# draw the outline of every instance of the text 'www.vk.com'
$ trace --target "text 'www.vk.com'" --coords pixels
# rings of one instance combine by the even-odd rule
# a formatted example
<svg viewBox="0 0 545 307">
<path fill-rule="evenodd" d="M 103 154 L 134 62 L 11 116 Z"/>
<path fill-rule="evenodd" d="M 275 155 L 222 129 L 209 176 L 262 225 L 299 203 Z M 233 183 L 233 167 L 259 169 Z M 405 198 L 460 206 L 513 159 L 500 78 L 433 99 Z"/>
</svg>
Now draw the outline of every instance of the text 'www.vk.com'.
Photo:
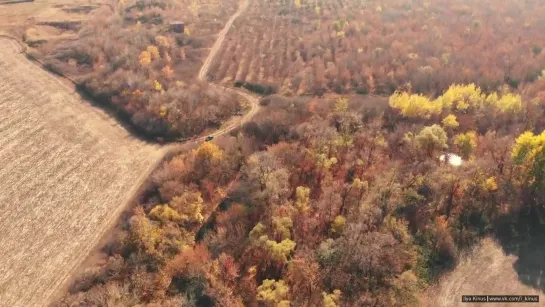
<svg viewBox="0 0 545 307">
<path fill-rule="evenodd" d="M 467 303 L 473 302 L 474 303 L 539 303 L 539 295 L 462 295 L 462 302 Z"/>
</svg>

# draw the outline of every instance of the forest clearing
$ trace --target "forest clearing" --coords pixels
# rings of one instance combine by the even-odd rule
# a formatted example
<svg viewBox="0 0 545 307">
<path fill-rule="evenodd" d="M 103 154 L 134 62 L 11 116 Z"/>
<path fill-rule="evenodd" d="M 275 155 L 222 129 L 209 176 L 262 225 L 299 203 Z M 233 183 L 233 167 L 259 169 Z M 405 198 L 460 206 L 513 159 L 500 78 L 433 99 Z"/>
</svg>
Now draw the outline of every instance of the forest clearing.
<svg viewBox="0 0 545 307">
<path fill-rule="evenodd" d="M 102 232 L 149 174 L 164 153 L 158 146 L 146 144 L 134 137 L 105 113 L 86 102 L 69 86 L 25 58 L 11 40 L 0 38 L 0 107 L 0 189 L 2 193 L 0 197 L 0 258 L 0 306 L 13 307 L 39 306 L 45 304 L 48 298 L 75 265 L 87 254 Z"/>
</svg>

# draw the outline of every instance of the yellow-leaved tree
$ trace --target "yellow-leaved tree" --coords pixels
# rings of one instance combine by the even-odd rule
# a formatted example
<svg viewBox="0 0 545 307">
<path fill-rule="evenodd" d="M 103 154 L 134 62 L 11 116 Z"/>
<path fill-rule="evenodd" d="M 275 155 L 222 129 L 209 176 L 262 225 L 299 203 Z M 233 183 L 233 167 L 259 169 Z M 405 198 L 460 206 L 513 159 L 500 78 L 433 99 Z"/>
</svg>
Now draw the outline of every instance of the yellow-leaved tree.
<svg viewBox="0 0 545 307">
<path fill-rule="evenodd" d="M 153 85 L 154 90 L 158 92 L 159 92 L 163 91 L 163 87 L 161 83 L 157 80 L 154 80 Z"/>
<path fill-rule="evenodd" d="M 179 217 L 176 221 L 180 221 L 199 224 L 203 222 L 204 218 L 202 212 L 204 206 L 204 202 L 200 192 L 194 192 L 186 191 L 181 195 L 173 198 L 170 203 L 169 206 L 175 210 L 179 213 Z"/>
<path fill-rule="evenodd" d="M 159 205 L 155 207 L 150 211 L 149 216 L 154 219 L 160 221 L 164 223 L 170 221 L 174 222 L 178 222 L 182 221 L 182 217 L 178 212 L 167 205 Z"/>
<path fill-rule="evenodd" d="M 223 152 L 218 146 L 213 143 L 209 142 L 203 142 L 198 149 L 194 150 L 194 165 L 193 169 L 196 171 L 194 173 L 195 179 L 200 179 L 205 178 L 206 175 L 212 172 L 217 169 L 217 165 L 222 161 L 223 156 Z"/>
<path fill-rule="evenodd" d="M 302 213 L 308 211 L 309 207 L 309 201 L 310 189 L 306 187 L 300 186 L 296 188 L 296 196 L 295 207 Z"/>
<path fill-rule="evenodd" d="M 338 215 L 333 221 L 331 225 L 331 232 L 336 235 L 341 235 L 344 230 L 346 226 L 346 219 L 344 216 L 340 215 Z"/>
<path fill-rule="evenodd" d="M 455 115 L 451 114 L 447 115 L 442 121 L 443 126 L 448 129 L 452 129 L 458 127 L 459 125 L 459 124 Z"/>
<path fill-rule="evenodd" d="M 545 192 L 545 131 L 538 135 L 534 135 L 532 132 L 528 131 L 520 135 L 516 140 L 516 142 L 512 150 L 511 156 L 515 164 L 519 166 L 522 170 L 522 174 L 526 182 L 534 188 L 542 193 Z"/>
<path fill-rule="evenodd" d="M 477 134 L 473 131 L 470 131 L 465 133 L 459 134 L 454 137 L 454 144 L 457 145 L 460 154 L 463 159 L 469 159 L 473 151 L 476 146 L 476 138 Z"/>
<path fill-rule="evenodd" d="M 521 112 L 523 109 L 522 99 L 520 95 L 511 93 L 505 91 L 500 94 L 494 92 L 488 95 L 484 94 L 479 87 L 472 83 L 467 85 L 459 85 L 455 84 L 449 87 L 449 89 L 438 98 L 435 100 L 446 109 L 453 110 L 461 112 L 465 112 L 471 109 L 492 108 L 496 109 L 501 113 L 508 113 L 515 114 Z"/>
<path fill-rule="evenodd" d="M 149 47 L 148 45 L 146 50 L 150 55 L 152 60 L 155 60 L 160 58 L 160 55 L 159 50 L 156 46 L 150 45 Z"/>
<path fill-rule="evenodd" d="M 502 97 L 497 101 L 496 106 L 499 111 L 503 113 L 508 113 L 515 114 L 521 112 L 523 108 L 521 95 L 508 93 L 509 94 L 502 95 Z"/>
<path fill-rule="evenodd" d="M 448 109 L 454 109 L 458 111 L 466 111 L 471 107 L 475 107 L 481 105 L 484 100 L 486 96 L 484 95 L 479 87 L 472 83 L 468 85 L 459 85 L 455 84 L 451 85 L 447 91 L 441 96 L 436 100 L 438 104 L 442 105 L 443 108 Z"/>
<path fill-rule="evenodd" d="M 288 258 L 297 244 L 288 237 L 290 237 L 291 219 L 287 219 L 283 220 L 281 219 L 276 221 L 274 226 L 276 235 L 284 239 L 279 242 L 270 239 L 266 232 L 266 228 L 262 223 L 258 223 L 250 232 L 249 234 L 252 244 L 258 246 L 267 253 L 269 260 L 285 266 L 288 262 Z"/>
<path fill-rule="evenodd" d="M 265 279 L 261 285 L 257 289 L 257 300 L 263 302 L 266 306 L 283 307 L 290 307 L 290 302 L 288 299 L 289 292 L 289 288 L 287 284 L 282 280 L 277 281 L 273 280 Z"/>
<path fill-rule="evenodd" d="M 422 95 L 416 94 L 410 94 L 403 92 L 395 92 L 389 99 L 389 105 L 393 108 L 399 110 L 401 114 L 405 117 L 412 118 L 422 118 L 427 119 L 434 115 L 441 113 L 442 108 L 441 104 L 432 102 L 426 97 Z"/>
<path fill-rule="evenodd" d="M 135 211 L 135 215 L 131 218 L 129 222 L 130 228 L 130 235 L 129 240 L 134 244 L 142 251 L 151 256 L 157 256 L 158 252 L 157 247 L 160 242 L 162 238 L 163 233 L 161 229 L 146 217 L 142 208 L 137 208 Z"/>
<path fill-rule="evenodd" d="M 275 240 L 270 240 L 265 236 L 260 237 L 260 241 L 264 246 L 271 259 L 272 260 L 282 264 L 287 264 L 289 255 L 291 254 L 295 247 L 296 243 L 289 239 L 285 239 L 280 242 L 276 242 Z"/>
<path fill-rule="evenodd" d="M 488 191 L 494 191 L 498 189 L 498 186 L 495 177 L 490 177 L 485 181 L 484 185 L 484 188 Z"/>
<path fill-rule="evenodd" d="M 210 162 L 214 162 L 220 160 L 223 156 L 223 152 L 218 146 L 213 143 L 209 142 L 203 142 L 196 151 L 196 157 L 199 159 Z"/>
<path fill-rule="evenodd" d="M 500 94 L 494 93 L 487 95 L 482 92 L 481 88 L 472 83 L 467 85 L 452 84 L 443 94 L 433 101 L 421 95 L 412 95 L 405 92 L 396 92 L 390 98 L 390 106 L 400 111 L 403 116 L 411 118 L 423 118 L 428 119 L 431 115 L 438 114 L 443 110 L 461 113 L 467 113 L 471 111 L 486 108 L 492 108 L 501 113 L 517 114 L 524 110 L 524 105 L 520 95 L 502 91 Z M 444 119 L 450 122 L 442 122 L 447 129 L 447 124 L 454 124 L 450 115 Z"/>
<path fill-rule="evenodd" d="M 335 289 L 332 294 L 328 294 L 325 292 L 322 293 L 323 297 L 323 307 L 340 307 L 341 305 L 341 291 L 337 289 Z"/>
<path fill-rule="evenodd" d="M 166 117 L 168 114 L 168 108 L 164 105 L 160 107 L 160 111 L 159 115 L 163 118 L 167 118 Z"/>
</svg>

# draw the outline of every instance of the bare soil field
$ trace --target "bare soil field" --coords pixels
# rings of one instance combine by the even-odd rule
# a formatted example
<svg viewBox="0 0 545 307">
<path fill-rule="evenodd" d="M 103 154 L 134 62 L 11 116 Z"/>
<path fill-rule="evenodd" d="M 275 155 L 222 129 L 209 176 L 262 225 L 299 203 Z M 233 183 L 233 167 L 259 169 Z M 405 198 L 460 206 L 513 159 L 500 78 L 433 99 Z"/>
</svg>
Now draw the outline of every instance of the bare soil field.
<svg viewBox="0 0 545 307">
<path fill-rule="evenodd" d="M 68 85 L 27 60 L 22 54 L 18 54 L 17 45 L 12 41 L 0 37 L 0 148 L 0 306 L 42 306 L 47 304 L 50 296 L 82 260 L 117 216 L 163 155 L 165 149 L 137 140 L 105 113 L 86 102 Z"/>
<path fill-rule="evenodd" d="M 31 47 L 37 47 L 45 43 L 54 45 L 65 40 L 75 39 L 79 27 L 81 23 L 87 20 L 90 12 L 102 5 L 102 2 L 94 0 L 89 1 L 79 0 L 70 1 L 68 0 L 40 0 L 32 1 L 6 0 L 12 2 L 6 2 L 0 1 L 0 34 L 4 33 L 16 36 Z"/>
<path fill-rule="evenodd" d="M 532 256 L 519 254 L 518 256 L 505 253 L 499 243 L 492 239 L 486 238 L 468 256 L 461 260 L 455 270 L 443 278 L 438 285 L 429 288 L 427 306 L 447 307 L 454 306 L 491 306 L 491 304 L 472 304 L 461 302 L 461 295 L 541 295 L 540 300 L 544 299 L 544 291 L 537 290 L 544 286 L 541 282 L 544 277 L 542 269 L 522 270 L 530 259 L 535 265 L 543 262 L 543 253 L 542 248 L 530 247 L 533 251 Z M 517 304 L 509 303 L 507 304 L 492 304 L 494 306 L 513 306 Z M 531 306 L 537 304 L 521 304 Z"/>
<path fill-rule="evenodd" d="M 65 20 L 82 20 L 86 15 L 86 9 L 79 10 L 77 9 L 83 6 L 88 7 L 95 7 L 99 1 L 91 1 L 77 0 L 73 1 L 67 0 L 37 0 L 32 2 L 26 2 L 5 4 L 0 0 L 0 28 L 4 28 L 23 25 L 25 22 L 29 22 L 33 19 L 38 22 L 56 21 Z"/>
</svg>

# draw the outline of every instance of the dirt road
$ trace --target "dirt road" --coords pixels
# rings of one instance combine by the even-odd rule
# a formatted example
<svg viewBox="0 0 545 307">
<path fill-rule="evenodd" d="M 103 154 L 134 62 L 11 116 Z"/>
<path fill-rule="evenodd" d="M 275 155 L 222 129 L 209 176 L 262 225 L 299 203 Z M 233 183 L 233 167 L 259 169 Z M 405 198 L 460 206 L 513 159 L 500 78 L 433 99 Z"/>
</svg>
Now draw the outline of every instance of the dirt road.
<svg viewBox="0 0 545 307">
<path fill-rule="evenodd" d="M 218 36 L 207 58 L 204 62 L 200 70 L 198 75 L 198 79 L 202 81 L 207 81 L 207 74 L 209 70 L 209 67 L 211 63 L 220 49 L 226 36 L 234 21 L 247 9 L 249 4 L 249 0 L 244 0 L 240 5 L 237 11 L 230 18 L 227 22 L 222 30 L 218 34 Z"/>
<path fill-rule="evenodd" d="M 219 33 L 217 38 L 201 68 L 198 75 L 198 79 L 202 81 L 207 81 L 207 77 L 210 66 L 220 49 L 229 30 L 232 26 L 233 22 L 248 8 L 249 0 L 244 0 L 236 11 L 227 22 L 224 27 Z M 241 89 L 228 88 L 223 86 L 211 83 L 210 86 L 214 87 L 218 91 L 234 92 L 235 93 L 247 101 L 250 109 L 244 116 L 231 124 L 211 134 L 212 136 L 216 137 L 234 130 L 256 114 L 259 108 L 259 102 L 258 98 Z M 207 136 L 194 140 L 198 142 L 203 140 Z"/>
</svg>

